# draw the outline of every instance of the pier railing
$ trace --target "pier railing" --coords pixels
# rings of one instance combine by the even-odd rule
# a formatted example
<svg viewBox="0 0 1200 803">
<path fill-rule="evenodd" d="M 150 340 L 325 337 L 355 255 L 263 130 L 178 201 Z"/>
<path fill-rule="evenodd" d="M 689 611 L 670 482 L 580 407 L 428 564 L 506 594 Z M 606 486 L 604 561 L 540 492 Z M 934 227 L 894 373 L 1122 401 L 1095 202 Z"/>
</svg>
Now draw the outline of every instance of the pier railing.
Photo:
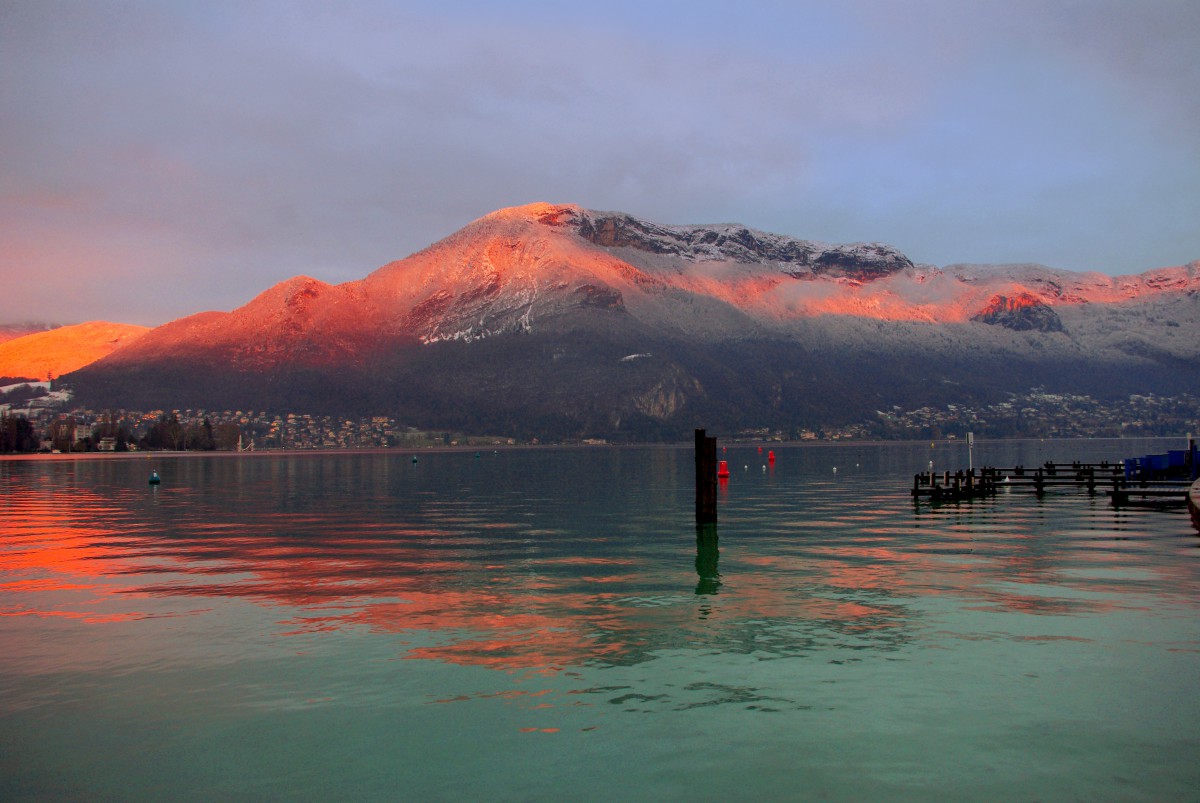
<svg viewBox="0 0 1200 803">
<path fill-rule="evenodd" d="M 914 475 L 911 493 L 915 502 L 963 501 L 991 496 L 1004 492 L 1031 491 L 1040 496 L 1052 489 L 1084 490 L 1092 496 L 1101 490 L 1110 496 L 1115 506 L 1158 504 L 1185 505 L 1191 479 L 1184 477 L 1175 478 L 1149 472 L 1129 473 L 1125 463 L 1104 463 L 1061 463 L 1049 462 L 1033 468 L 1018 466 L 1007 468 L 988 467 L 950 472 L 924 472 Z"/>
</svg>

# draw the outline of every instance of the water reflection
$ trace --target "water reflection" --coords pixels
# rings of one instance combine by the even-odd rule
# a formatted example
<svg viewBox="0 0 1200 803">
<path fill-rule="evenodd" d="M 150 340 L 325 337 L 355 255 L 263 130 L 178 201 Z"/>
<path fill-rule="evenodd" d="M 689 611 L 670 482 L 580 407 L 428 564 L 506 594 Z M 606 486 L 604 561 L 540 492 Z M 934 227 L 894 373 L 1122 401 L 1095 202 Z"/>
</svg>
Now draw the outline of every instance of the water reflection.
<svg viewBox="0 0 1200 803">
<path fill-rule="evenodd" d="M 958 609 L 1055 616 L 1100 613 L 1143 603 L 1137 594 L 1179 594 L 1180 604 L 1192 606 L 1196 589 L 1192 569 L 1119 544 L 1158 537 L 1129 517 L 1084 501 L 1064 508 L 1028 498 L 913 514 L 900 480 L 894 492 L 881 490 L 877 475 L 788 474 L 788 449 L 773 472 L 745 471 L 724 493 L 721 532 L 729 544 L 722 575 L 716 525 L 698 526 L 693 567 L 679 525 L 692 517 L 687 451 L 512 454 L 485 459 L 439 454 L 412 465 L 399 456 L 173 460 L 158 466 L 164 485 L 147 489 L 145 466 L 134 460 L 5 465 L 5 574 L 0 591 L 0 615 L 102 624 L 204 612 L 220 601 L 250 604 L 273 613 L 276 637 L 355 629 L 412 637 L 403 657 L 547 673 L 585 664 L 627 665 L 650 660 L 666 649 L 707 647 L 768 658 L 834 650 L 893 652 L 918 637 L 942 603 Z M 1115 565 L 1144 573 L 1128 576 L 1087 574 L 1094 567 Z"/>
<path fill-rule="evenodd" d="M 720 576 L 718 568 L 719 557 L 717 523 L 697 523 L 696 552 L 695 567 L 699 579 L 694 592 L 698 595 L 706 595 L 717 594 L 721 584 Z"/>
</svg>

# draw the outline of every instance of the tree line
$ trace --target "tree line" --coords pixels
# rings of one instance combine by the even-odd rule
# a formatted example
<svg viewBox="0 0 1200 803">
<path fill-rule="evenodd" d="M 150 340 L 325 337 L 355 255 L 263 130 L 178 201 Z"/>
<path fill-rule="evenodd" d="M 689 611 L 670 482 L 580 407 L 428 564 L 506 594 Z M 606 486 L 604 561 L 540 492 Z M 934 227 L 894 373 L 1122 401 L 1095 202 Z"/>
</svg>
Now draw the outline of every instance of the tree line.
<svg viewBox="0 0 1200 803">
<path fill-rule="evenodd" d="M 0 418 L 0 453 L 24 453 L 35 452 L 39 447 L 40 442 L 32 424 L 23 416 L 13 416 L 5 415 Z"/>
<path fill-rule="evenodd" d="M 49 450 L 63 452 L 99 452 L 103 443 L 111 439 L 112 451 L 125 452 L 135 448 L 142 450 L 207 451 L 236 449 L 242 434 L 237 424 L 225 423 L 215 425 L 206 417 L 201 423 L 183 424 L 176 414 L 162 415 L 139 439 L 128 428 L 106 415 L 90 427 L 90 434 L 81 436 L 75 421 L 71 419 L 61 419 L 51 422 L 44 433 L 40 433 L 24 415 L 0 415 L 0 453 L 12 454 L 37 452 L 48 446 Z"/>
<path fill-rule="evenodd" d="M 185 424 L 180 422 L 176 414 L 164 415 L 149 428 L 145 436 L 138 441 L 139 448 L 151 450 L 227 451 L 236 449 L 241 437 L 241 430 L 236 424 L 228 423 L 213 424 L 207 416 L 201 423 Z"/>
</svg>

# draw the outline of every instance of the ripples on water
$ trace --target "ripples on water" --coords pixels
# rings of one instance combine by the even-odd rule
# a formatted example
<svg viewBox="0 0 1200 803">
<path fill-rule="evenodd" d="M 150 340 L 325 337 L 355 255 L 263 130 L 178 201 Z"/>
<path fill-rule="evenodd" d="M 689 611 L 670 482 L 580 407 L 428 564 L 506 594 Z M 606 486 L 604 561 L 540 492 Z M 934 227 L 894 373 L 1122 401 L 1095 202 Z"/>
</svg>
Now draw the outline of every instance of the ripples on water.
<svg viewBox="0 0 1200 803">
<path fill-rule="evenodd" d="M 1103 495 L 1014 493 L 971 503 L 916 507 L 906 494 L 912 475 L 931 459 L 956 468 L 966 455 L 911 445 L 778 448 L 775 467 L 752 447 L 727 451 L 734 475 L 722 488 L 720 526 L 701 530 L 692 523 L 691 450 L 658 448 L 432 453 L 420 455 L 309 455 L 0 462 L 4 486 L 0 629 L 6 648 L 0 660 L 0 792 L 7 798 L 267 796 L 297 798 L 357 797 L 798 798 L 1190 797 L 1196 793 L 1200 719 L 1193 687 L 1199 664 L 1197 535 L 1181 512 L 1112 508 Z M 1118 457 L 1167 449 L 1166 441 L 989 444 L 992 464 Z M 145 484 L 152 467 L 164 477 L 158 489 Z"/>
</svg>

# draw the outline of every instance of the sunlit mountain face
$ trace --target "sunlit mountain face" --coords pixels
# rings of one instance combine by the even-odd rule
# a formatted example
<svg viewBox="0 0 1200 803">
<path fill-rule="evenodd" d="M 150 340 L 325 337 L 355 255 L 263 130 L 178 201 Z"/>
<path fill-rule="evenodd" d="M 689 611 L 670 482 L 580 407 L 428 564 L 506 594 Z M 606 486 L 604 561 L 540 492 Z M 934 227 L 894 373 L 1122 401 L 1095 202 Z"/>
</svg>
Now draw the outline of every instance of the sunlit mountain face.
<svg viewBox="0 0 1200 803">
<path fill-rule="evenodd" d="M 1166 392 L 1175 387 L 1194 387 L 1200 349 L 1200 262 L 1123 277 L 1057 271 L 1037 265 L 924 267 L 884 244 L 830 245 L 763 232 L 737 225 L 669 226 L 569 205 L 534 204 L 495 211 L 409 258 L 385 265 L 361 280 L 333 286 L 308 277 L 289 278 L 230 313 L 205 312 L 160 327 L 69 378 L 83 399 L 102 406 L 246 408 L 319 413 L 389 415 L 419 427 L 486 427 L 508 432 L 565 436 L 674 437 L 695 425 L 795 427 L 846 422 L 894 404 L 985 398 L 1038 385 L 1095 393 Z"/>
<path fill-rule="evenodd" d="M 0 342 L 0 377 L 20 378 L 44 381 L 76 370 L 100 359 L 120 348 L 131 344 L 148 331 L 148 327 L 104 322 L 91 322 L 30 333 Z"/>
</svg>

